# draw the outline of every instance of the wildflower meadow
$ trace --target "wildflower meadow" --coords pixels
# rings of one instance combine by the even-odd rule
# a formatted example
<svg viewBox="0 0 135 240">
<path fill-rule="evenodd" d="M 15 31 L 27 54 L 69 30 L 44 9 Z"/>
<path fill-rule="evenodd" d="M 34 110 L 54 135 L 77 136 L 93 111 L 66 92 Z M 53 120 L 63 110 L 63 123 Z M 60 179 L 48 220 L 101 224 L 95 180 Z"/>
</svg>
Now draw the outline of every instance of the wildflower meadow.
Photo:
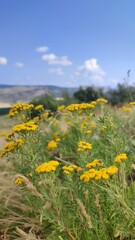
<svg viewBox="0 0 135 240">
<path fill-rule="evenodd" d="M 135 184 L 134 180 L 135 162 L 135 102 L 132 102 L 120 108 L 116 108 L 111 106 L 106 99 L 101 98 L 89 103 L 72 104 L 66 107 L 63 105 L 58 107 L 57 112 L 53 114 L 41 105 L 34 107 L 34 104 L 19 103 L 13 105 L 7 117 L 12 119 L 13 123 L 11 130 L 8 134 L 0 132 L 1 137 L 7 142 L 0 153 L 1 161 L 7 163 L 0 169 L 4 173 L 1 181 L 0 194 L 0 229 L 1 239 L 58 240 L 135 240 Z"/>
</svg>

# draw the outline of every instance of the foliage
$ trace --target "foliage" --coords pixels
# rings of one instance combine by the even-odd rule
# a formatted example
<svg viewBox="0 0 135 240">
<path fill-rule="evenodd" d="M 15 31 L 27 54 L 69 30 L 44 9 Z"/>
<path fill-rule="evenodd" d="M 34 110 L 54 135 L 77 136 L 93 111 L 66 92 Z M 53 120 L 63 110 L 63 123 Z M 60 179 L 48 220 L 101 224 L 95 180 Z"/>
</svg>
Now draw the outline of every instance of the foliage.
<svg viewBox="0 0 135 240">
<path fill-rule="evenodd" d="M 48 116 L 40 106 L 35 108 L 41 110 L 39 118 L 30 119 L 31 106 L 22 112 L 24 117 L 20 119 L 21 111 L 15 111 L 12 116 L 18 123 L 11 129 L 15 132 L 6 138 L 10 141 L 4 149 L 4 155 L 9 161 L 13 163 L 15 174 L 14 181 L 15 195 L 10 198 L 9 203 L 2 197 L 0 202 L 1 206 L 1 214 L 0 229 L 4 231 L 13 239 L 23 239 L 39 239 L 54 240 L 58 239 L 63 240 L 86 240 L 91 239 L 95 240 L 100 239 L 109 240 L 129 240 L 135 238 L 135 215 L 134 211 L 135 207 L 135 185 L 130 176 L 132 171 L 132 165 L 135 161 L 134 153 L 135 145 L 133 138 L 134 132 L 135 102 L 130 103 L 125 107 L 131 110 L 119 109 L 116 111 L 107 103 L 106 99 L 101 98 L 90 103 L 76 104 L 69 105 L 67 108 L 59 107 L 55 116 L 56 117 Z M 23 203 L 27 210 L 22 211 Z M 19 221 L 17 221 L 16 211 L 19 216 Z M 7 197 L 12 190 L 8 189 Z M 15 108 L 12 109 L 20 109 L 20 105 Z M 20 196 L 15 196 L 18 191 Z M 13 148 L 10 142 L 14 142 Z M 2 223 L 8 222 L 8 226 Z M 11 222 L 11 212 L 13 216 Z"/>
<path fill-rule="evenodd" d="M 109 100 L 109 102 L 113 105 L 118 105 L 123 104 L 130 101 L 134 101 L 135 99 L 135 87 L 133 86 L 129 86 L 126 84 L 118 84 L 116 89 L 108 89 L 104 90 L 103 88 L 99 88 L 95 89 L 94 87 L 81 88 L 77 91 L 74 93 L 74 97 L 79 101 L 77 102 L 87 102 L 95 100 L 100 97 L 103 97 Z"/>
<path fill-rule="evenodd" d="M 48 110 L 52 110 L 50 111 L 55 112 L 59 104 L 58 103 L 51 95 L 52 94 L 46 94 L 42 95 L 40 97 L 36 98 L 31 101 L 31 104 L 35 105 L 33 106 L 43 105 L 44 108 Z"/>
</svg>

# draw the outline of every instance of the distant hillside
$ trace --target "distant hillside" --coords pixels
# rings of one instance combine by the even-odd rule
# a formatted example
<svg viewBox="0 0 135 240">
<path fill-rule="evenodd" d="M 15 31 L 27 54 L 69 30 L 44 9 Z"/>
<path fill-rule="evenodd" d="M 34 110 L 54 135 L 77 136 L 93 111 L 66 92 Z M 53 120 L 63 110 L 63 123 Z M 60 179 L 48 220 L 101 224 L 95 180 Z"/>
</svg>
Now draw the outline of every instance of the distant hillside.
<svg viewBox="0 0 135 240">
<path fill-rule="evenodd" d="M 8 85 L 0 84 L 0 103 L 8 103 L 12 104 L 18 102 L 23 102 L 21 101 L 29 102 L 30 100 L 43 94 L 51 93 L 54 97 L 61 97 L 63 91 L 67 91 L 71 96 L 77 89 L 78 88 L 70 88 L 54 86 L 50 85 L 44 86 L 20 86 Z"/>
</svg>

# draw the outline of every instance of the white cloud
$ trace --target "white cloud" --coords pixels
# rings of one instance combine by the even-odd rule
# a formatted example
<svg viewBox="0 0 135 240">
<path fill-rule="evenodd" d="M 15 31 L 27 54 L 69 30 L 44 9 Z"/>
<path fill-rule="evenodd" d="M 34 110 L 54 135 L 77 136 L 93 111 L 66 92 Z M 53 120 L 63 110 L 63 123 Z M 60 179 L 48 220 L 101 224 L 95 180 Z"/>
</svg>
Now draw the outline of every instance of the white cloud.
<svg viewBox="0 0 135 240">
<path fill-rule="evenodd" d="M 85 71 L 91 74 L 103 76 L 107 75 L 106 74 L 99 65 L 98 66 L 97 59 L 95 58 L 91 58 L 93 59 L 89 59 L 85 61 L 83 65 L 79 67 L 79 71 Z"/>
<path fill-rule="evenodd" d="M 17 68 L 23 68 L 24 67 L 24 63 L 20 62 L 16 62 L 15 65 Z"/>
<path fill-rule="evenodd" d="M 42 53 L 46 52 L 50 49 L 46 46 L 40 46 L 36 48 L 36 51 Z"/>
<path fill-rule="evenodd" d="M 65 74 L 64 73 L 61 68 L 58 68 L 54 69 L 49 69 L 49 73 L 54 74 L 61 76 Z"/>
<path fill-rule="evenodd" d="M 96 58 L 93 58 L 86 60 L 83 65 L 78 68 L 78 71 L 75 72 L 76 77 L 77 75 L 81 75 L 82 77 L 87 78 L 91 81 L 92 84 L 97 85 L 102 85 L 105 80 L 104 78 L 106 74 L 106 73 L 97 62 L 97 59 Z"/>
<path fill-rule="evenodd" d="M 48 64 L 53 65 L 62 65 L 67 66 L 68 65 L 72 65 L 72 62 L 67 58 L 69 57 L 65 56 L 59 57 L 52 53 L 48 54 L 46 54 L 42 56 L 42 60 L 48 62 Z"/>
<path fill-rule="evenodd" d="M 0 57 L 0 65 L 6 65 L 7 63 L 7 58 L 3 57 Z"/>
</svg>

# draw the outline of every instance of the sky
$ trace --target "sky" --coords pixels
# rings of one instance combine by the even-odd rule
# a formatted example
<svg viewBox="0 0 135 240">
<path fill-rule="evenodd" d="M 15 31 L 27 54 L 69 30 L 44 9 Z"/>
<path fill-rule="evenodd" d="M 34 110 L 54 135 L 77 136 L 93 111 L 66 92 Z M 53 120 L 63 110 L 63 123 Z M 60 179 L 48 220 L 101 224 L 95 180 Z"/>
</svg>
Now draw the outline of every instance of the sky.
<svg viewBox="0 0 135 240">
<path fill-rule="evenodd" d="M 119 83 L 123 83 L 127 77 L 127 72 L 130 68 L 130 75 L 128 79 L 129 84 L 134 84 L 135 80 L 135 0 L 0 0 L 0 84 L 27 85 L 52 85 L 68 87 L 88 86 L 105 87 L 114 87 Z"/>
</svg>

